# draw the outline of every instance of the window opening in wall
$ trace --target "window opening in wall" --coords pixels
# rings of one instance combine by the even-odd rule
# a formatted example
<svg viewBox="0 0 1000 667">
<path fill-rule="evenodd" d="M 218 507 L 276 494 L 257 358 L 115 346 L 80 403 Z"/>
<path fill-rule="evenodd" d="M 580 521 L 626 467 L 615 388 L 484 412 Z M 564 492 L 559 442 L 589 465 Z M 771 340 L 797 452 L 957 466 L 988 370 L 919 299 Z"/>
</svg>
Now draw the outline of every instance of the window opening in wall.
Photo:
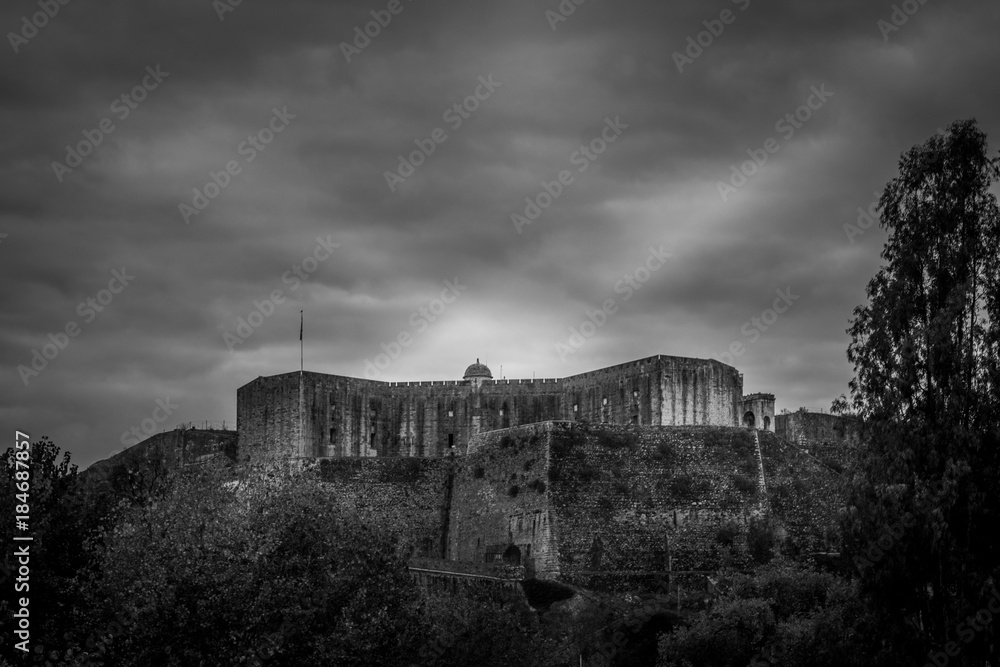
<svg viewBox="0 0 1000 667">
<path fill-rule="evenodd" d="M 454 434 L 449 433 L 448 436 L 448 447 L 453 449 L 454 445 Z"/>
<path fill-rule="evenodd" d="M 333 443 L 335 439 L 335 429 L 330 427 L 329 432 L 329 443 Z"/>
</svg>

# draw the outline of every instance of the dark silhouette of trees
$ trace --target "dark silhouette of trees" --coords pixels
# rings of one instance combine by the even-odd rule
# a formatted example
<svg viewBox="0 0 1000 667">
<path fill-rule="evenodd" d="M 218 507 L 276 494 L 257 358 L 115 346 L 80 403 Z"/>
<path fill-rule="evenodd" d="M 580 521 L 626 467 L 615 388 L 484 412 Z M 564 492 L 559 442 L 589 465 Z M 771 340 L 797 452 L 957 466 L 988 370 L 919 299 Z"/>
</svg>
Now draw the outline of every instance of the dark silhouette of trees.
<svg viewBox="0 0 1000 667">
<path fill-rule="evenodd" d="M 935 136 L 901 156 L 899 175 L 888 184 L 879 202 L 881 224 L 890 234 L 881 256 L 886 262 L 867 286 L 868 303 L 855 309 L 848 355 L 856 374 L 851 383 L 852 403 L 862 421 L 866 448 L 853 485 L 844 527 L 847 551 L 886 630 L 886 662 L 926 661 L 928 651 L 941 652 L 952 641 L 960 652 L 948 664 L 981 664 L 998 636 L 991 625 L 977 630 L 966 619 L 985 607 L 1000 578 L 1000 502 L 996 492 L 1000 479 L 1000 215 L 990 188 L 1000 178 L 1000 162 L 988 156 L 987 139 L 974 120 L 953 123 L 946 134 Z"/>
</svg>

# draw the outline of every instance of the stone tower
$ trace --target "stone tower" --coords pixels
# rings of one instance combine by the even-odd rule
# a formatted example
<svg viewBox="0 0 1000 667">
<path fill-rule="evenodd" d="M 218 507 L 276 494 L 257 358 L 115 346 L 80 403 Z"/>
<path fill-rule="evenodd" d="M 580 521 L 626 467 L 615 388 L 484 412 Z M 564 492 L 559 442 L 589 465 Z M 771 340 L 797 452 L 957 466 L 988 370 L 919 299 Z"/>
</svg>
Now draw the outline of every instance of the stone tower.
<svg viewBox="0 0 1000 667">
<path fill-rule="evenodd" d="M 773 432 L 775 432 L 775 416 L 774 412 L 775 398 L 773 394 L 761 393 L 754 393 L 743 397 L 740 411 L 741 415 L 740 425 Z"/>
<path fill-rule="evenodd" d="M 491 371 L 486 365 L 480 363 L 478 357 L 476 362 L 468 366 L 462 379 L 469 381 L 472 386 L 478 390 L 483 380 L 492 380 L 493 378 Z"/>
</svg>

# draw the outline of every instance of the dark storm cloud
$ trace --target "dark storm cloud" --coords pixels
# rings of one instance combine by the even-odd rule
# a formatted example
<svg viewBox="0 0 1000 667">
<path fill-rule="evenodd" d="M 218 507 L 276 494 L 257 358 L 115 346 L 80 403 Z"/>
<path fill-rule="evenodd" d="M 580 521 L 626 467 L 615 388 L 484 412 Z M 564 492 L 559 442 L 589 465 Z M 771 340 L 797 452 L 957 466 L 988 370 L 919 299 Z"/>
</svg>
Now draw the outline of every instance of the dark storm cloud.
<svg viewBox="0 0 1000 667">
<path fill-rule="evenodd" d="M 552 28 L 549 15 L 561 3 L 453 3 L 403 0 L 401 12 L 347 62 L 342 45 L 388 3 L 244 2 L 220 19 L 210 0 L 177 2 L 68 4 L 15 53 L 7 40 L 0 82 L 4 161 L 0 166 L 0 218 L 2 273 L 0 413 L 12 427 L 52 436 L 85 464 L 105 456 L 167 396 L 179 406 L 164 427 L 187 421 L 234 421 L 236 388 L 254 377 L 293 370 L 298 362 L 298 310 L 306 310 L 306 363 L 315 370 L 354 375 L 402 331 L 415 339 L 382 379 L 453 379 L 477 355 L 508 377 L 557 377 L 658 353 L 717 358 L 737 341 L 746 349 L 733 363 L 744 373 L 747 391 L 773 391 L 780 407 L 826 407 L 850 379 L 844 328 L 877 264 L 885 232 L 872 228 L 851 242 L 843 230 L 894 174 L 899 154 L 957 118 L 974 117 L 996 137 L 997 47 L 990 30 L 999 12 L 990 2 L 928 2 L 886 39 L 876 22 L 893 14 L 892 3 L 586 2 Z M 610 297 L 621 307 L 583 348 L 561 361 L 555 347 L 584 316 Z M 73 320 L 82 330 L 26 388 L 16 368 Z M 780 150 L 724 202 L 717 186 L 772 136 Z M 58 179 L 52 167 L 106 117 L 116 126 L 80 165 Z M 575 178 L 519 235 L 512 221 L 563 169 Z M 246 341 L 229 350 L 224 336 L 277 289 L 284 299 Z M 187 225 L 179 209 L 231 161 L 241 169 Z M 393 193 L 385 178 L 438 128 L 448 136 Z M 88 323 L 77 310 L 125 266 L 136 278 Z M 410 316 L 445 290 L 445 279 L 467 287 L 425 331 L 415 328 Z M 823 85 L 834 94 L 788 138 L 775 125 Z M 627 300 L 615 288 L 659 247 L 673 255 Z M 726 9 L 735 18 L 679 73 L 677 56 Z M 628 127 L 580 172 L 573 156 L 601 134 L 609 117 Z M 798 299 L 752 341 L 743 328 L 788 288 Z M 158 66 L 168 73 L 123 119 L 111 106 Z M 276 110 L 295 116 L 251 162 L 240 148 L 271 121 Z M 35 2 L 14 2 L 0 10 L 5 35 L 38 9 Z M 323 240 L 339 244 L 298 286 L 290 279 Z M 454 106 L 474 96 L 483 76 L 500 83 L 454 126 Z"/>
</svg>

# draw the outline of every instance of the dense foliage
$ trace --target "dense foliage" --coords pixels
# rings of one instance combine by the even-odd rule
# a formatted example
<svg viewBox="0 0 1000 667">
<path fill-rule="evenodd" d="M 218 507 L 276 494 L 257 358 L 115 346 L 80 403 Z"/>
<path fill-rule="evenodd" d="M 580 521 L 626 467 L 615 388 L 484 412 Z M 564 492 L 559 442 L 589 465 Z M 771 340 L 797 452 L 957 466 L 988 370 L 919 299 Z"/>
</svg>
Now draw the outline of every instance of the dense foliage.
<svg viewBox="0 0 1000 667">
<path fill-rule="evenodd" d="M 35 537 L 45 548 L 32 563 L 32 615 L 44 624 L 33 629 L 31 661 L 56 665 L 400 665 L 550 665 L 555 645 L 542 637 L 537 618 L 489 602 L 431 597 L 418 588 L 406 570 L 407 547 L 399 542 L 391 527 L 370 524 L 341 508 L 327 489 L 309 474 L 267 473 L 257 468 L 213 466 L 172 472 L 153 485 L 141 484 L 120 471 L 109 475 L 110 485 L 102 491 L 83 494 L 66 457 L 62 468 L 52 463 L 59 449 L 47 441 L 35 445 L 40 506 L 49 512 Z M 8 634 L 3 654 L 14 665 L 26 659 L 14 651 Z M 79 519 L 89 513 L 97 518 L 92 529 L 82 530 Z M 59 497 L 66 501 L 66 510 L 56 508 Z M 55 610 L 45 601 L 61 601 Z"/>
<path fill-rule="evenodd" d="M 687 625 L 661 637 L 658 667 L 739 667 L 768 665 L 826 667 L 867 665 L 871 648 L 876 642 L 877 629 L 857 594 L 854 584 L 834 574 L 815 572 L 802 567 L 778 561 L 751 574 L 737 575 L 725 594 L 707 610 L 690 619 Z"/>
<path fill-rule="evenodd" d="M 991 189 L 1000 175 L 1000 162 L 988 156 L 986 138 L 973 121 L 963 121 L 903 155 L 899 176 L 889 183 L 880 201 L 882 224 L 890 233 L 881 257 L 887 262 L 867 286 L 869 303 L 855 310 L 848 353 L 857 373 L 852 383 L 852 402 L 862 420 L 867 447 L 852 486 L 844 532 L 847 552 L 887 633 L 895 638 L 894 654 L 884 656 L 886 664 L 925 660 L 954 641 L 960 653 L 949 657 L 950 664 L 981 664 L 997 641 L 992 624 L 973 632 L 965 619 L 985 608 L 1000 579 L 1000 499 L 995 492 L 1000 480 L 1000 213 Z"/>
</svg>

